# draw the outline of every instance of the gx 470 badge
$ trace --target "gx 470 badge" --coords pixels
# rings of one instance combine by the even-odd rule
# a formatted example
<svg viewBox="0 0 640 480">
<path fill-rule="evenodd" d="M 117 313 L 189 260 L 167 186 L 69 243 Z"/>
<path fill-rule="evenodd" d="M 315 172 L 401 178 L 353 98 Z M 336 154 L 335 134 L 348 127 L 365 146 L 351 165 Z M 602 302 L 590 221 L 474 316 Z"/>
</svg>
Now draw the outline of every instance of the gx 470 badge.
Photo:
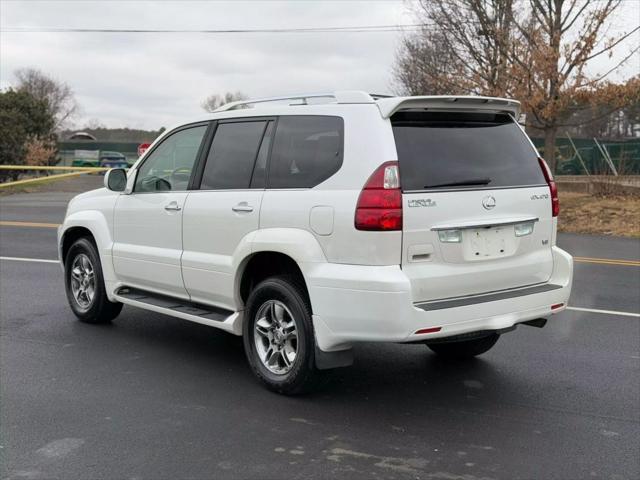
<svg viewBox="0 0 640 480">
<path fill-rule="evenodd" d="M 413 199 L 408 201 L 408 207 L 434 207 L 437 205 L 436 202 L 430 199 Z"/>
</svg>

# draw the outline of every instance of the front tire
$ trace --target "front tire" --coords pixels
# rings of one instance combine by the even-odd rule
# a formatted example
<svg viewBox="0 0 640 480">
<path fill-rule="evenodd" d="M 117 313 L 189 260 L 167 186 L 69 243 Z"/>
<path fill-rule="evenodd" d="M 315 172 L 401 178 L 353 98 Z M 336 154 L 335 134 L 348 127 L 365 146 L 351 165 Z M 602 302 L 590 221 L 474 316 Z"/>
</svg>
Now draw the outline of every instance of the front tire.
<svg viewBox="0 0 640 480">
<path fill-rule="evenodd" d="M 469 340 L 450 342 L 442 342 L 427 344 L 430 349 L 439 356 L 449 359 L 462 360 L 471 358 L 485 353 L 492 348 L 501 336 L 495 332 L 486 336 L 480 338 Z"/>
<path fill-rule="evenodd" d="M 97 249 L 92 241 L 87 238 L 80 238 L 72 245 L 67 253 L 65 261 L 65 286 L 68 302 L 73 312 L 80 321 L 93 324 L 107 323 L 117 317 L 122 308 L 123 304 L 110 302 L 107 298 L 101 265 Z"/>
<path fill-rule="evenodd" d="M 267 278 L 257 285 L 251 293 L 247 302 L 246 317 L 243 328 L 243 337 L 245 352 L 253 373 L 267 388 L 278 393 L 289 395 L 304 393 L 313 387 L 318 375 L 315 365 L 315 341 L 310 307 L 305 290 L 296 277 L 289 275 Z"/>
</svg>

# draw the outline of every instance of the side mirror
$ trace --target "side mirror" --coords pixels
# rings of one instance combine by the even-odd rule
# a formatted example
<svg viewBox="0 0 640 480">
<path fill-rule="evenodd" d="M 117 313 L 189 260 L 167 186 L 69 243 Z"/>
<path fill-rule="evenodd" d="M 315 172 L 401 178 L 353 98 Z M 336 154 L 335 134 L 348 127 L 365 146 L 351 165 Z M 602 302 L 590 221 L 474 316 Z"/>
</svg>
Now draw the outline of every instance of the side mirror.
<svg viewBox="0 0 640 480">
<path fill-rule="evenodd" d="M 126 170 L 119 168 L 115 168 L 107 171 L 104 178 L 104 186 L 109 190 L 116 192 L 122 192 L 125 190 L 127 183 L 127 179 Z"/>
</svg>

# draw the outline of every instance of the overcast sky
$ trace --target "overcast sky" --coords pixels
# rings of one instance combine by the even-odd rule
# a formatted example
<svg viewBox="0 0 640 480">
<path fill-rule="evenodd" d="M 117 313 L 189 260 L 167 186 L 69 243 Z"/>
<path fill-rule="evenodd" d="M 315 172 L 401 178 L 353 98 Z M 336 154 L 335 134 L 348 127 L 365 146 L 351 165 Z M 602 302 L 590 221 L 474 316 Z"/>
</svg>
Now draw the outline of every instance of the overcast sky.
<svg viewBox="0 0 640 480">
<path fill-rule="evenodd" d="M 253 97 L 342 89 L 359 89 L 379 93 L 390 93 L 393 88 L 391 72 L 395 54 L 403 35 L 397 32 L 271 34 L 267 33 L 237 34 L 154 33 L 150 34 L 116 33 L 46 33 L 6 32 L 11 28 L 40 27 L 69 28 L 241 29 L 411 24 L 415 22 L 410 11 L 410 2 L 391 1 L 186 1 L 0 0 L 0 88 L 7 88 L 15 79 L 12 72 L 21 67 L 35 67 L 72 86 L 82 110 L 74 122 L 78 128 L 94 118 L 106 126 L 156 129 L 204 116 L 200 104 L 208 94 L 239 90 Z M 613 26 L 613 31 L 629 30 L 640 23 L 640 0 L 625 0 Z M 615 76 L 621 79 L 639 72 L 640 66 L 638 57 Z M 605 60 L 592 67 L 600 71 L 606 68 Z M 631 42 L 640 42 L 639 34 Z"/>
</svg>

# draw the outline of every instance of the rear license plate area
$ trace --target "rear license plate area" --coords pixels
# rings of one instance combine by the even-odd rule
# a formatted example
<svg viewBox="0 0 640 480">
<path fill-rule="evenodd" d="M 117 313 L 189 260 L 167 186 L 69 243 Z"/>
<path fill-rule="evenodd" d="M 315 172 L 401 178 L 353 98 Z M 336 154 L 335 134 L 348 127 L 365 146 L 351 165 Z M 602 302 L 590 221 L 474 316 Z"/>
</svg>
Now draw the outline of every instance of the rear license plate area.
<svg viewBox="0 0 640 480">
<path fill-rule="evenodd" d="M 491 259 L 509 256 L 513 254 L 515 250 L 515 237 L 513 231 L 513 227 L 491 227 L 489 228 L 463 230 L 463 251 L 465 260 L 471 261 Z"/>
</svg>

